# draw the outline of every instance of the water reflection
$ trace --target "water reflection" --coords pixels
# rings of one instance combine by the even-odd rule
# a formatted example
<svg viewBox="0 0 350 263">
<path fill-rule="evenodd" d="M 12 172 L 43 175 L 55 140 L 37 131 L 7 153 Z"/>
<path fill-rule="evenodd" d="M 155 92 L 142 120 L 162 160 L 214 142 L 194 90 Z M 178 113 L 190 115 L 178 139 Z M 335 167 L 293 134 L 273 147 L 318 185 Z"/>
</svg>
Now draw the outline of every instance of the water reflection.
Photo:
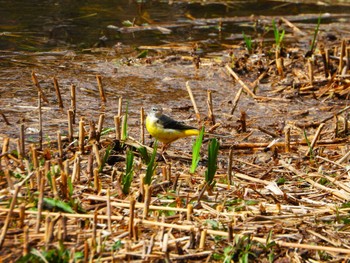
<svg viewBox="0 0 350 263">
<path fill-rule="evenodd" d="M 229 1 L 217 2 L 212 4 L 199 2 L 188 3 L 180 1 L 137 1 L 125 0 L 79 1 L 75 0 L 53 1 L 23 1 L 0 0 L 0 50 L 17 50 L 36 51 L 51 50 L 55 48 L 71 48 L 79 50 L 96 46 L 112 46 L 118 42 L 129 45 L 155 45 L 170 41 L 203 40 L 217 35 L 218 25 L 199 24 L 194 18 L 207 18 L 249 16 L 253 14 L 258 16 L 295 15 L 306 13 L 344 13 L 349 12 L 350 8 L 345 6 L 341 8 L 335 5 L 321 5 L 313 3 L 294 3 L 283 1 Z M 160 26 L 170 29 L 171 34 L 157 29 L 141 30 L 128 33 L 120 29 L 127 20 L 130 24 L 141 25 Z M 227 22 L 221 29 L 226 33 L 241 33 L 242 29 L 239 24 L 234 26 Z M 184 24 L 188 26 L 178 26 Z"/>
</svg>

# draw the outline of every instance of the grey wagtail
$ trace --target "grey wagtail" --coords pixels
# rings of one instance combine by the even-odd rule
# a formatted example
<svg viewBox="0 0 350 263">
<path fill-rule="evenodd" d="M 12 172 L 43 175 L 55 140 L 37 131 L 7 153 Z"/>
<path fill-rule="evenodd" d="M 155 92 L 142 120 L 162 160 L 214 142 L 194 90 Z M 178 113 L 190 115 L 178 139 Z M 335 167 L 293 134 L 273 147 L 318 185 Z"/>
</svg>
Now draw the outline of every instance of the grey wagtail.
<svg viewBox="0 0 350 263">
<path fill-rule="evenodd" d="M 146 128 L 150 135 L 160 141 L 164 144 L 163 149 L 167 146 L 172 142 L 178 139 L 189 136 L 194 136 L 199 134 L 199 130 L 197 128 L 186 125 L 171 118 L 163 114 L 162 108 L 156 107 L 152 107 L 146 118 Z"/>
</svg>

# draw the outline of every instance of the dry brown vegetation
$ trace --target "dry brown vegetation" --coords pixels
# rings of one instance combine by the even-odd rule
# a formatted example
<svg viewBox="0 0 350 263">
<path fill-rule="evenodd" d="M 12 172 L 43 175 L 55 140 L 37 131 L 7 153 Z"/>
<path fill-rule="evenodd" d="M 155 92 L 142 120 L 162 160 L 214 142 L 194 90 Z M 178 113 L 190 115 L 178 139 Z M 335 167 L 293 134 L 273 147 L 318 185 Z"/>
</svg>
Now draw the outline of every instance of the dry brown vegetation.
<svg viewBox="0 0 350 263">
<path fill-rule="evenodd" d="M 0 244 L 2 261 L 65 262 L 167 262 L 200 262 L 204 261 L 233 262 L 318 262 L 322 261 L 345 262 L 350 256 L 349 226 L 350 220 L 349 134 L 348 109 L 350 49 L 347 38 L 336 36 L 340 41 L 328 41 L 324 33 L 313 50 L 286 42 L 281 43 L 281 50 L 269 42 L 263 44 L 258 38 L 252 54 L 248 55 L 243 43 L 237 46 L 228 46 L 219 54 L 198 57 L 192 44 L 180 46 L 169 44 L 159 47 L 143 47 L 156 50 L 146 58 L 127 62 L 120 60 L 117 77 L 130 76 L 134 78 L 153 73 L 163 78 L 160 85 L 169 85 L 169 78 L 181 75 L 174 83 L 183 90 L 159 90 L 153 86 L 140 91 L 140 96 L 131 95 L 128 116 L 126 110 L 126 104 L 112 87 L 116 77 L 110 68 L 118 51 L 101 50 L 101 61 L 96 62 L 91 55 L 78 55 L 72 63 L 76 76 L 63 66 L 57 84 L 52 78 L 54 74 L 42 66 L 48 61 L 54 67 L 55 62 L 37 59 L 34 73 L 25 77 L 27 85 L 36 87 L 31 103 L 34 108 L 38 92 L 39 103 L 35 118 L 22 110 L 20 101 L 10 109 L 2 107 L 1 199 L 0 208 L 1 227 Z M 151 185 L 145 185 L 143 180 L 147 167 L 137 149 L 151 140 L 143 134 L 143 119 L 138 120 L 139 105 L 146 107 L 167 91 L 171 107 L 176 118 L 199 117 L 198 125 L 206 125 L 206 130 L 221 135 L 218 165 L 214 186 L 206 188 L 204 177 L 207 161 L 207 141 L 201 149 L 202 161 L 194 174 L 189 173 L 191 155 L 188 138 L 174 144 L 165 155 L 166 162 L 159 156 Z M 309 36 L 287 19 L 283 19 L 279 28 L 285 27 L 287 39 L 312 40 L 313 29 L 307 31 Z M 125 174 L 127 150 L 134 152 L 133 179 L 128 193 L 124 192 L 122 179 Z M 192 104 L 198 103 L 198 112 L 193 111 L 185 89 L 186 85 L 194 94 Z M 34 138 L 29 138 L 26 126 L 33 126 L 34 122 L 39 127 Z M 129 117 L 128 138 L 122 139 L 125 115 Z M 69 85 L 68 78 L 77 78 L 82 85 Z M 14 94 L 3 101 L 12 106 Z M 43 134 L 46 125 L 57 129 L 46 130 L 50 139 Z M 194 56 L 187 56 L 182 53 L 187 47 Z M 65 90 L 59 90 L 58 82 L 64 82 Z M 48 85 L 57 88 L 48 95 Z M 84 62 L 91 67 L 83 72 Z M 22 116 L 26 116 L 20 124 L 15 124 Z M 177 100 L 173 97 L 180 94 L 183 100 Z M 171 55 L 163 50 L 170 50 L 177 55 Z M 92 107 L 102 108 L 90 113 Z M 104 58 L 112 63 L 105 65 Z M 133 98 L 139 102 L 133 106 Z M 63 102 L 58 99 L 62 92 Z M 103 128 L 115 126 L 114 130 Z M 16 60 L 17 69 L 22 69 Z"/>
</svg>

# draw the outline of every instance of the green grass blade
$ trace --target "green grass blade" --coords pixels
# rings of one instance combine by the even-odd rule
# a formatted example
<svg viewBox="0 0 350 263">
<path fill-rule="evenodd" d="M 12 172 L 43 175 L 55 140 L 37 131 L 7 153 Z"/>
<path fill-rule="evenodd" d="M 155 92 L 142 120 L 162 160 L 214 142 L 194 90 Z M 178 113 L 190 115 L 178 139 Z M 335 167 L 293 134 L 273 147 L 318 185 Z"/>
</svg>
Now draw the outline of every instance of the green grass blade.
<svg viewBox="0 0 350 263">
<path fill-rule="evenodd" d="M 105 165 L 108 160 L 111 153 L 111 146 L 108 146 L 106 149 L 104 156 L 103 155 L 101 166 L 99 168 L 99 172 L 103 172 L 102 171 Z"/>
<path fill-rule="evenodd" d="M 276 44 L 276 48 L 280 48 L 281 45 L 285 34 L 285 30 L 283 30 L 280 32 L 276 24 L 275 20 L 272 20 L 273 29 L 274 33 L 275 42 Z"/>
<path fill-rule="evenodd" d="M 279 41 L 279 45 L 277 46 L 281 46 L 281 44 L 283 40 L 285 34 L 285 30 L 282 30 L 281 34 L 280 32 Z"/>
<path fill-rule="evenodd" d="M 249 54 L 253 53 L 252 52 L 252 40 L 250 36 L 246 36 L 244 32 L 242 32 L 243 37 L 247 48 Z"/>
<path fill-rule="evenodd" d="M 50 209 L 54 209 L 55 208 L 60 210 L 61 211 L 69 213 L 75 213 L 74 211 L 69 204 L 63 201 L 54 199 L 55 198 L 48 198 L 44 197 L 43 201 L 46 206 L 50 207 Z"/>
<path fill-rule="evenodd" d="M 202 128 L 196 139 L 195 143 L 193 144 L 192 159 L 192 164 L 190 169 L 190 173 L 194 173 L 197 167 L 200 160 L 200 151 L 204 135 L 204 127 L 202 127 Z"/>
<path fill-rule="evenodd" d="M 311 143 L 307 136 L 306 131 L 305 129 L 303 132 L 304 133 L 304 137 L 309 148 L 310 154 L 310 159 L 311 161 L 314 157 L 314 152 L 312 148 L 311 147 Z"/>
<path fill-rule="evenodd" d="M 126 160 L 126 169 L 125 174 L 122 178 L 122 190 L 125 195 L 129 194 L 132 181 L 133 177 L 133 169 L 134 155 L 132 151 L 130 150 L 127 151 Z"/>
<path fill-rule="evenodd" d="M 276 46 L 279 46 L 279 41 L 280 37 L 279 35 L 279 31 L 277 27 L 274 19 L 273 18 L 272 23 L 274 35 Z"/>
<path fill-rule="evenodd" d="M 127 102 L 126 107 L 125 115 L 124 115 L 122 127 L 122 135 L 121 140 L 124 141 L 128 138 L 128 123 L 127 125 L 128 117 L 128 110 L 129 102 Z"/>
<path fill-rule="evenodd" d="M 142 146 L 138 148 L 137 149 L 140 154 L 142 159 L 145 164 L 148 164 L 151 158 L 147 151 L 146 147 Z"/>
<path fill-rule="evenodd" d="M 311 52 L 314 52 L 316 41 L 317 36 L 319 31 L 319 27 L 321 22 L 321 15 L 319 15 L 317 25 L 315 29 L 315 30 L 312 42 L 310 49 Z"/>
<path fill-rule="evenodd" d="M 157 139 L 154 144 L 154 147 L 152 155 L 150 160 L 147 166 L 145 178 L 144 176 L 144 184 L 150 185 L 151 183 L 154 172 L 157 166 L 156 162 L 155 164 L 155 160 L 157 153 L 158 144 Z"/>
<path fill-rule="evenodd" d="M 216 138 L 212 139 L 211 139 L 208 145 L 208 164 L 207 169 L 205 173 L 205 181 L 209 184 L 207 185 L 212 185 L 217 168 L 217 158 L 219 147 L 219 143 Z"/>
<path fill-rule="evenodd" d="M 71 179 L 73 178 L 69 177 L 67 179 L 67 185 L 69 197 L 72 197 L 74 189 L 74 187 Z"/>
</svg>

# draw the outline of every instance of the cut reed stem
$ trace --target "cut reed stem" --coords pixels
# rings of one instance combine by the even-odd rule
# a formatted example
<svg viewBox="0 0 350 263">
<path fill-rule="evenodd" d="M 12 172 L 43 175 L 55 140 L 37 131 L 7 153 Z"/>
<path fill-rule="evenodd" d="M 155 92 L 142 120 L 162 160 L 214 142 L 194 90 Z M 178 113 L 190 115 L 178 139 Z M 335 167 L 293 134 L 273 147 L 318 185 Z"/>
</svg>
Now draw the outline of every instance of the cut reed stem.
<svg viewBox="0 0 350 263">
<path fill-rule="evenodd" d="M 43 92 L 38 80 L 36 75 L 34 71 L 33 70 L 31 74 L 32 80 L 34 84 L 37 88 L 41 95 L 41 97 L 45 103 L 49 103 L 49 102 L 44 93 Z"/>
<path fill-rule="evenodd" d="M 212 126 L 213 125 L 215 124 L 215 119 L 213 110 L 212 93 L 209 89 L 207 92 L 207 98 L 208 114 L 208 118 L 210 121 Z"/>
<path fill-rule="evenodd" d="M 57 80 L 56 77 L 53 77 L 53 81 L 56 95 L 58 102 L 59 107 L 63 109 L 64 107 L 60 91 L 59 85 Z"/>
<path fill-rule="evenodd" d="M 102 79 L 101 75 L 96 75 L 97 85 L 98 83 L 99 94 L 102 101 L 103 102 L 105 103 L 107 101 L 105 96 L 104 89 L 102 83 Z"/>
<path fill-rule="evenodd" d="M 81 120 L 79 122 L 79 138 L 78 142 L 79 150 L 81 153 L 82 154 L 84 154 L 84 145 L 85 135 L 84 122 L 85 121 Z"/>
<path fill-rule="evenodd" d="M 42 150 L 43 136 L 42 123 L 43 123 L 42 119 L 42 115 L 41 94 L 42 93 L 38 92 L 38 112 L 39 126 L 39 130 L 38 134 L 39 140 L 39 150 Z"/>
<path fill-rule="evenodd" d="M 73 113 L 72 116 L 72 123 L 75 124 L 76 122 L 75 123 L 76 111 L 76 88 L 74 84 L 72 84 L 71 87 L 70 92 L 71 90 L 71 109 Z"/>
<path fill-rule="evenodd" d="M 193 105 L 197 120 L 200 121 L 201 117 L 200 119 L 200 114 L 198 110 L 197 105 L 194 98 L 191 87 L 189 84 L 189 81 L 186 82 L 186 87 L 191 100 L 192 104 Z"/>
<path fill-rule="evenodd" d="M 68 112 L 67 113 L 68 117 L 67 116 L 68 122 L 68 141 L 71 142 L 72 142 L 74 138 L 73 137 L 73 125 L 74 111 L 70 109 L 66 111 Z"/>
</svg>

